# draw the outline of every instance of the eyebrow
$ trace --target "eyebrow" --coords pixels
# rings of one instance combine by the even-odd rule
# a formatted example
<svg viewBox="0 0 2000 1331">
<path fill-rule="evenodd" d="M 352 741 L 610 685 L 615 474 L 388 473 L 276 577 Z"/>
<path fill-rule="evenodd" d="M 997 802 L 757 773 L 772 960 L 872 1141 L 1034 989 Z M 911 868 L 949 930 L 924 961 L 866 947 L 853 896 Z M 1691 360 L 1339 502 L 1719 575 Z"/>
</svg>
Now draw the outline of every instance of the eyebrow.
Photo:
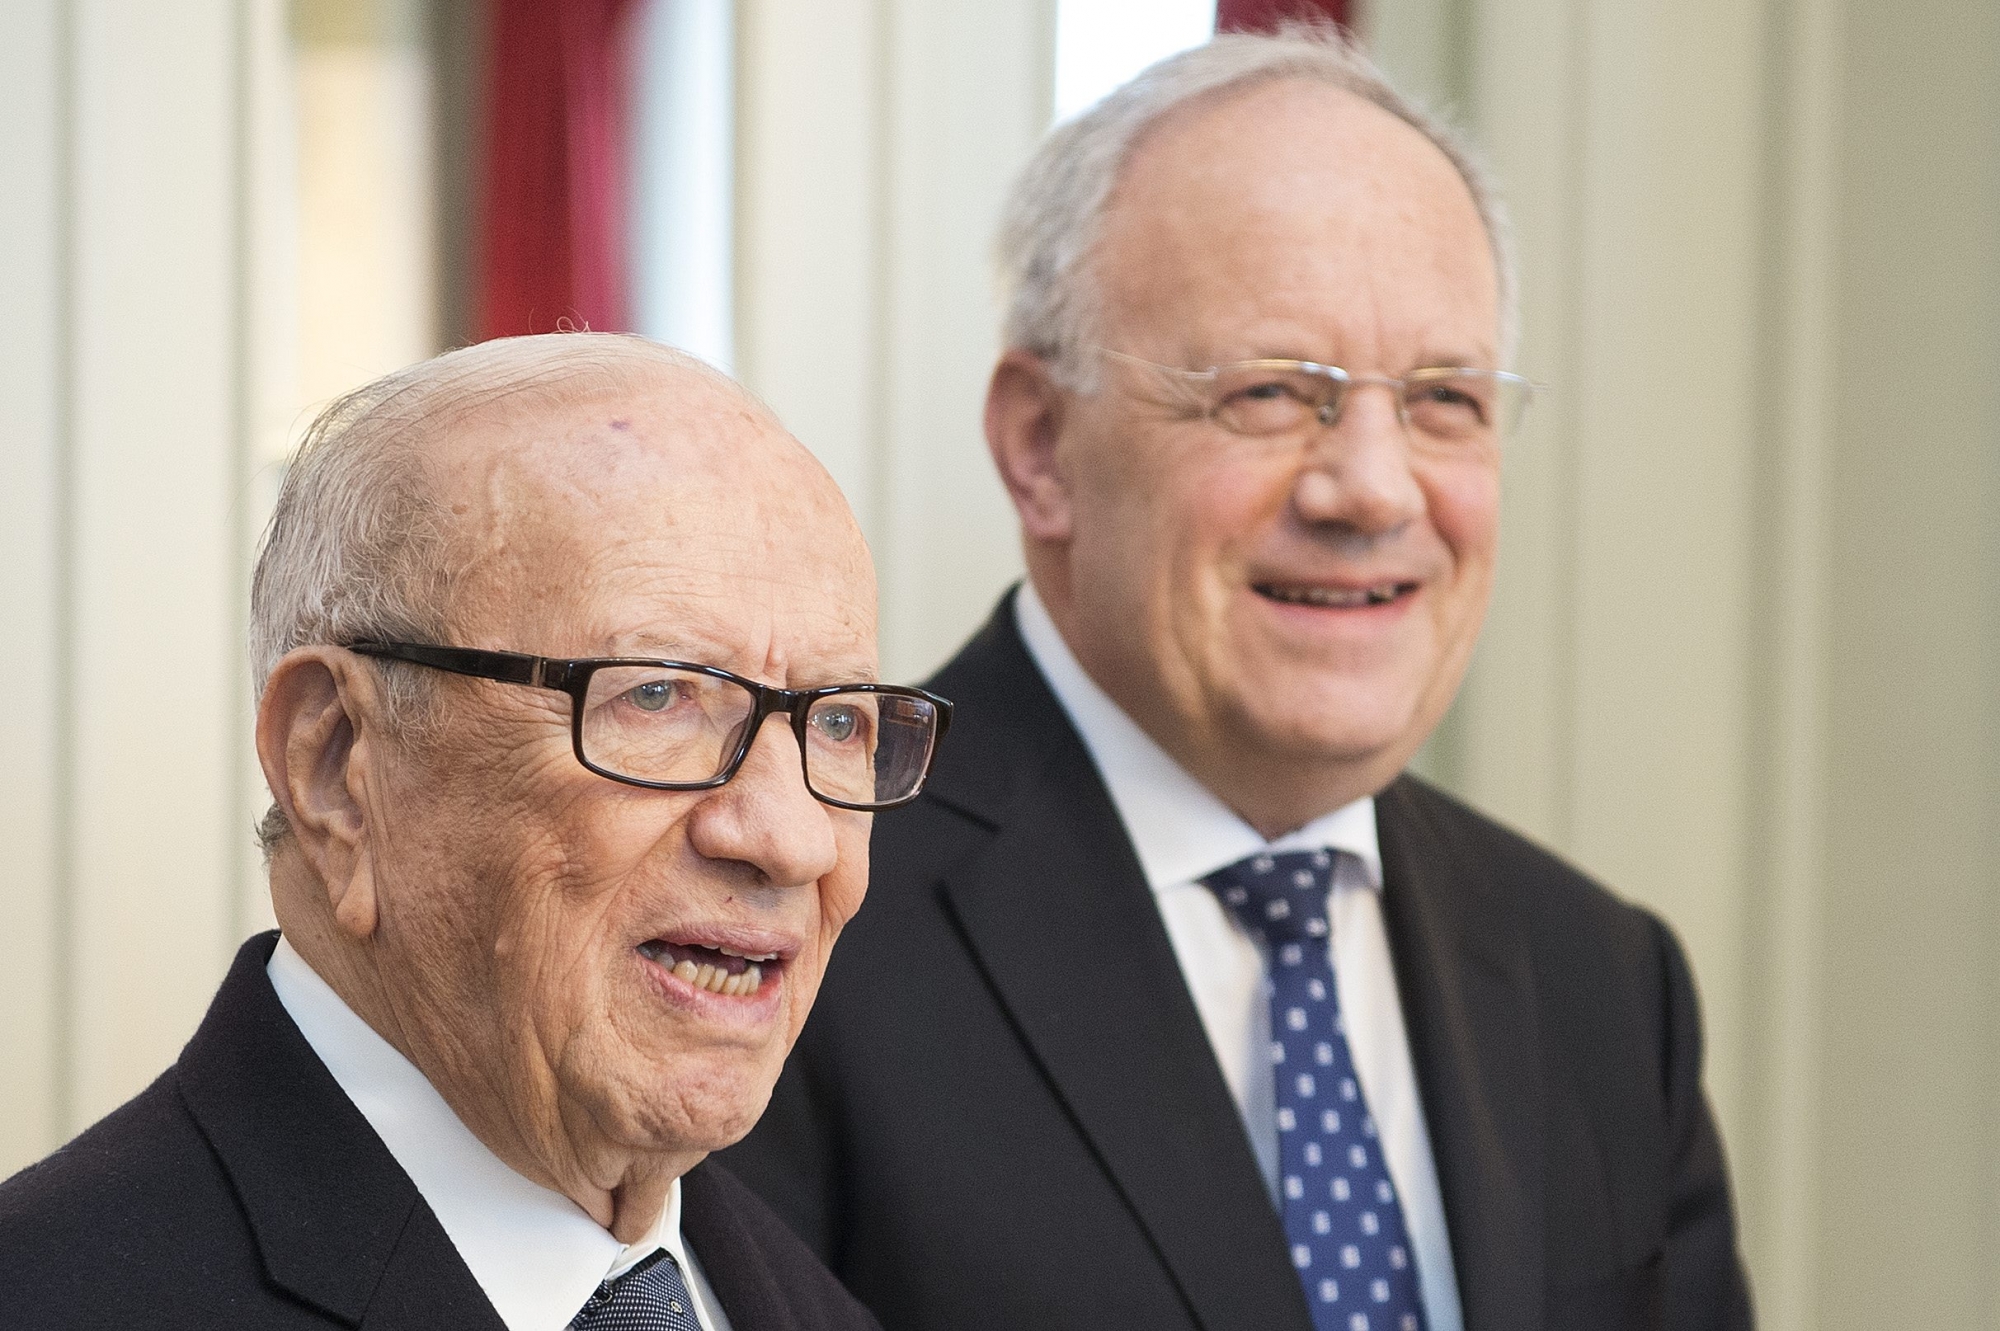
<svg viewBox="0 0 2000 1331">
<path fill-rule="evenodd" d="M 613 635 L 608 639 L 607 656 L 654 656 L 672 659 L 690 659 L 714 652 L 714 645 L 700 639 L 666 635 L 650 630 L 642 630 L 634 633 Z"/>
<path fill-rule="evenodd" d="M 613 636 L 608 655 L 677 660 L 693 664 L 714 665 L 753 678 L 757 676 L 728 662 L 734 653 L 714 641 L 700 638 L 669 636 L 650 629 Z M 823 684 L 792 684 L 785 687 L 820 687 L 825 684 L 878 682 L 879 669 L 856 658 L 835 658 L 831 663 L 813 671 Z"/>
</svg>

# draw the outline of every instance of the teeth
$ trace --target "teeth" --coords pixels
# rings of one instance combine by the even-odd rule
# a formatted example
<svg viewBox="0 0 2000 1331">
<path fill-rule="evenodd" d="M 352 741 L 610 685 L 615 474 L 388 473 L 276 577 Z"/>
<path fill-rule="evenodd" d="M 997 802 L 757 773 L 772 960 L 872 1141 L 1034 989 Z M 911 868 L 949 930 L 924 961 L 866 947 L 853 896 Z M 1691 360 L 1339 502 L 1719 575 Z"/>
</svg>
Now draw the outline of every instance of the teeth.
<svg viewBox="0 0 2000 1331">
<path fill-rule="evenodd" d="M 763 962 L 775 959 L 777 953 L 755 954 L 747 954 L 717 945 L 714 950 L 730 956 L 738 957 L 755 962 Z"/>
<path fill-rule="evenodd" d="M 775 953 L 756 957 L 745 957 L 750 963 L 743 971 L 733 974 L 720 966 L 683 959 L 667 969 L 678 978 L 696 988 L 728 996 L 753 995 L 762 986 L 763 970 L 759 963 L 774 959 Z M 666 965 L 666 957 L 657 947 L 647 944 L 640 947 L 642 953 L 661 965 Z M 731 951 L 730 956 L 745 956 Z"/>
<path fill-rule="evenodd" d="M 733 975 L 714 967 L 704 966 L 696 979 L 690 982 L 696 987 L 727 996 L 740 996 L 754 993 L 761 987 L 762 975 L 761 967 L 753 964 L 741 972 Z"/>
<path fill-rule="evenodd" d="M 1371 604 L 1383 604 L 1395 599 L 1399 590 L 1399 584 L 1391 583 L 1363 589 L 1319 587 L 1291 587 L 1269 586 L 1262 589 L 1270 598 L 1281 602 L 1326 607 L 1350 608 Z"/>
</svg>

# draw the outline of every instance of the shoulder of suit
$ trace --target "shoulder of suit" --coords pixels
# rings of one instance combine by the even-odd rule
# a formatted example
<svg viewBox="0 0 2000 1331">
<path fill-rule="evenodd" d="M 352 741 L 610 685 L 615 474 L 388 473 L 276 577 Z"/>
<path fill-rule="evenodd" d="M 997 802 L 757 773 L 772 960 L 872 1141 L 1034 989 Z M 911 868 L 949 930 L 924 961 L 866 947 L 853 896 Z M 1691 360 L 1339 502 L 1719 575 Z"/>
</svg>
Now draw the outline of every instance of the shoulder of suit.
<svg viewBox="0 0 2000 1331">
<path fill-rule="evenodd" d="M 69 1298 L 72 1286 L 90 1279 L 99 1255 L 116 1251 L 135 1285 L 214 1266 L 217 1246 L 248 1237 L 227 1180 L 179 1094 L 176 1069 L 170 1069 L 146 1090 L 46 1158 L 0 1184 L 0 1279 L 15 1313 L 43 1298 Z"/>
<path fill-rule="evenodd" d="M 26 1218 L 43 1218 L 48 1208 L 116 1210 L 135 1192 L 154 1186 L 172 1186 L 180 1176 L 210 1163 L 204 1141 L 179 1096 L 176 1070 L 171 1068 L 144 1091 L 44 1159 L 0 1183 L 0 1246 L 5 1246 L 8 1228 Z"/>
<path fill-rule="evenodd" d="M 1500 823 L 1420 778 L 1404 775 L 1378 797 L 1378 818 L 1384 821 L 1402 820 L 1419 830 L 1417 835 L 1444 843 L 1455 860 L 1486 877 L 1496 890 L 1531 922 L 1544 922 L 1559 935 L 1594 937 L 1651 951 L 1658 948 L 1665 926 L 1652 911 L 1627 900 L 1551 850 Z"/>
<path fill-rule="evenodd" d="M 956 710 L 924 793 L 913 804 L 876 815 L 871 852 L 875 871 L 870 889 L 887 888 L 890 895 L 906 882 L 930 882 L 982 846 L 1008 820 L 1024 796 L 1032 796 L 1053 774 L 1065 783 L 1094 780 L 1088 752 L 1027 653 L 1012 620 L 1011 592 L 984 626 L 925 684 L 954 702 Z"/>
</svg>

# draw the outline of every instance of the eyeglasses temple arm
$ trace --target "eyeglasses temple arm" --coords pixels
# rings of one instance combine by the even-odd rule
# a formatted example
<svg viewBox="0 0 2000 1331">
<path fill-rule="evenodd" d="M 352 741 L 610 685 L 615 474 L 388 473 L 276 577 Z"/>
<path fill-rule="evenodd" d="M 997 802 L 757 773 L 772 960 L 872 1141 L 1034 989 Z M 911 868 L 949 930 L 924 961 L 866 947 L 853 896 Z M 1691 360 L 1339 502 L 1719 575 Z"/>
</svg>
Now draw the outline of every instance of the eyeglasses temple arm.
<svg viewBox="0 0 2000 1331">
<path fill-rule="evenodd" d="M 552 665 L 566 667 L 567 663 L 516 653 L 412 644 L 363 642 L 350 645 L 350 650 L 365 655 L 406 661 L 473 677 L 540 687 L 562 688 L 566 683 L 567 669 L 551 670 Z"/>
</svg>

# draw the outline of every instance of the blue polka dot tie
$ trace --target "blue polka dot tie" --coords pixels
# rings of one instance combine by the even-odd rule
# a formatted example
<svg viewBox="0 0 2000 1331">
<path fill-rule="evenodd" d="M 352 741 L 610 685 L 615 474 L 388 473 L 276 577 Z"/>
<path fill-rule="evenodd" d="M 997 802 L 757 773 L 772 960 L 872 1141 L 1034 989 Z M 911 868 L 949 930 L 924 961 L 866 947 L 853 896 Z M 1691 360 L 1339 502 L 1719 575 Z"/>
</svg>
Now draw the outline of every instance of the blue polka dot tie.
<svg viewBox="0 0 2000 1331">
<path fill-rule="evenodd" d="M 1202 880 L 1266 950 L 1283 1224 L 1317 1331 L 1422 1331 L 1425 1326 L 1412 1250 L 1399 1201 L 1357 1076 L 1341 1018 L 1331 956 L 1327 906 L 1336 854 L 1322 850 L 1254 856 L 1218 871 Z"/>
<path fill-rule="evenodd" d="M 702 1331 L 680 1269 L 672 1256 L 663 1249 L 615 1279 L 603 1282 L 569 1324 L 571 1331 Z"/>
</svg>

